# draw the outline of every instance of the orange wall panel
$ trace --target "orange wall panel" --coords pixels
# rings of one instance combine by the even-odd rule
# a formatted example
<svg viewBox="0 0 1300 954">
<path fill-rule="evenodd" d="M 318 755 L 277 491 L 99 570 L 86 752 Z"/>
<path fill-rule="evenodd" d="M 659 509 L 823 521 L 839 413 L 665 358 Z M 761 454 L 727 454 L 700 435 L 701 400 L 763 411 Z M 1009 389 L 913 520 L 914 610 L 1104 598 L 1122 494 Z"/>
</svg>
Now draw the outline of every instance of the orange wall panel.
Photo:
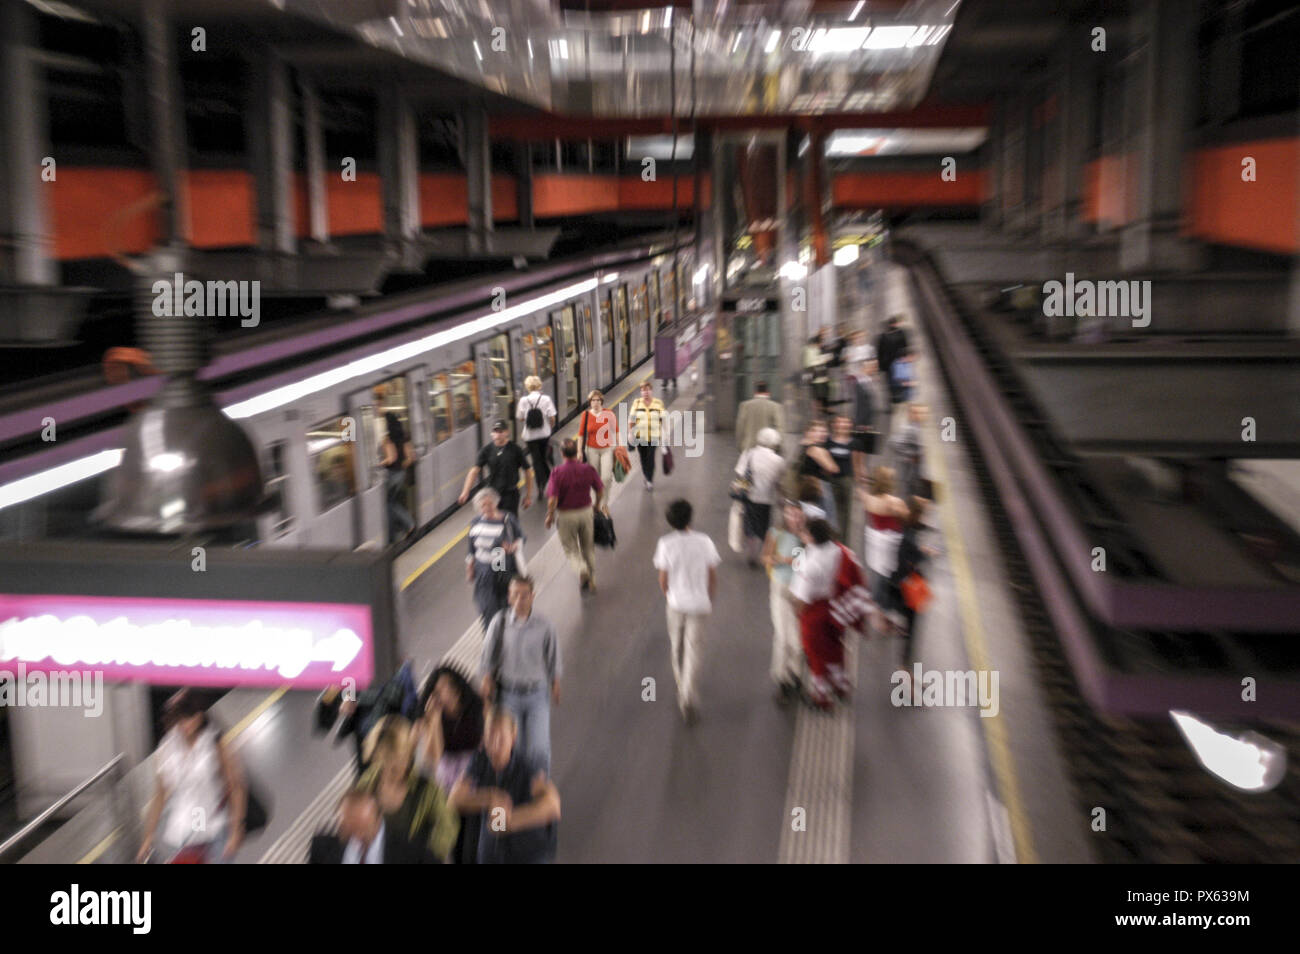
<svg viewBox="0 0 1300 954">
<path fill-rule="evenodd" d="M 356 181 L 344 181 L 340 176 L 326 175 L 326 185 L 329 231 L 331 235 L 348 235 L 378 233 L 382 231 L 382 198 L 380 177 L 375 173 L 358 171 Z"/>
<path fill-rule="evenodd" d="M 257 211 L 252 175 L 242 170 L 190 170 L 187 175 L 189 203 L 190 241 L 194 247 L 205 248 L 255 245 L 257 238 Z"/>
<path fill-rule="evenodd" d="M 121 253 L 139 253 L 151 247 L 157 233 L 155 213 L 147 211 L 109 225 L 116 214 L 149 195 L 154 190 L 154 178 L 148 170 L 84 167 L 66 167 L 58 168 L 56 181 L 42 184 L 46 190 L 53 240 L 53 255 L 60 260 L 102 257 L 107 254 L 110 240 L 106 230 L 111 231 L 114 250 Z"/>
<path fill-rule="evenodd" d="M 1199 149 L 1194 158 L 1186 215 L 1185 232 L 1208 241 L 1289 254 L 1300 251 L 1300 140 L 1288 138 L 1245 142 Z M 1242 181 L 1244 157 L 1255 159 L 1255 182 Z"/>
<path fill-rule="evenodd" d="M 942 181 L 937 171 L 848 172 L 835 175 L 832 182 L 833 206 L 853 208 L 887 208 L 979 205 L 985 197 L 984 169 L 959 174 L 954 182 Z"/>
<path fill-rule="evenodd" d="M 533 186 L 534 216 L 540 218 L 570 216 L 617 210 L 619 206 L 620 181 L 618 176 L 547 174 L 534 175 Z"/>
</svg>

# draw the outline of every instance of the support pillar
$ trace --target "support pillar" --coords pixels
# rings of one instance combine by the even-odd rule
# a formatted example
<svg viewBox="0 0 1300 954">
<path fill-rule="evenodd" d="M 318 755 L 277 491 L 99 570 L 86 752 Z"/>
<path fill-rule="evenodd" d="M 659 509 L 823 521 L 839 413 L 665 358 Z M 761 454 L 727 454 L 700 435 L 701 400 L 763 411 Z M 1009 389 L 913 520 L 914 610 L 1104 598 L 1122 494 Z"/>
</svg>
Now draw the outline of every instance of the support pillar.
<svg viewBox="0 0 1300 954">
<path fill-rule="evenodd" d="M 1061 64 L 1052 85 L 1055 94 L 1054 113 L 1046 124 L 1045 154 L 1048 166 L 1044 181 L 1042 226 L 1044 238 L 1051 240 L 1079 238 L 1087 234 L 1087 226 L 1082 220 L 1086 169 L 1092 145 L 1091 139 L 1095 118 L 1096 53 L 1091 52 L 1089 28 L 1072 23 L 1065 31 L 1057 61 Z"/>
<path fill-rule="evenodd" d="M 414 112 L 403 90 L 395 83 L 390 83 L 382 90 L 379 127 L 378 158 L 382 183 L 385 245 L 390 249 L 405 250 L 420 233 L 419 166 L 418 141 Z"/>
<path fill-rule="evenodd" d="M 4 89 L 0 127 L 0 240 L 4 249 L 0 257 L 0 280 L 18 285 L 51 286 L 57 283 L 59 270 L 51 254 L 52 238 L 45 192 L 53 186 L 42 179 L 42 160 L 50 154 L 44 74 L 32 55 L 38 42 L 35 10 L 22 0 L 1 0 L 0 5 L 0 81 Z"/>
<path fill-rule="evenodd" d="M 288 65 L 271 50 L 260 50 L 251 67 L 251 121 L 248 141 L 249 157 L 255 183 L 257 203 L 258 246 L 261 251 L 289 255 L 296 253 L 296 240 L 292 197 L 293 107 Z"/>
<path fill-rule="evenodd" d="M 491 156 L 489 132 L 486 111 L 480 106 L 474 105 L 464 109 L 460 116 L 464 160 L 467 174 L 469 249 L 472 253 L 486 254 L 492 248 L 493 216 L 491 185 Z"/>
<path fill-rule="evenodd" d="M 523 228 L 530 229 L 535 228 L 533 190 L 532 143 L 528 141 L 516 143 L 515 156 L 516 199 L 519 225 Z"/>
<path fill-rule="evenodd" d="M 1003 100 L 1000 107 L 1002 117 L 1001 176 L 1002 222 L 1004 230 L 1019 232 L 1025 228 L 1026 101 L 1022 95 L 1012 95 Z"/>
<path fill-rule="evenodd" d="M 982 150 L 982 171 L 984 179 L 984 195 L 980 212 L 981 223 L 986 230 L 992 232 L 1000 231 L 1003 225 L 1002 214 L 1002 127 L 1003 121 L 1001 104 L 995 104 L 993 108 L 986 140 Z"/>
<path fill-rule="evenodd" d="M 162 246 L 178 246 L 188 243 L 189 221 L 187 185 L 184 171 L 186 167 L 185 131 L 181 84 L 174 46 L 169 4 L 163 0 L 147 0 L 141 8 L 144 55 L 152 146 L 153 170 L 162 199 L 158 219 L 159 232 L 156 244 Z"/>
<path fill-rule="evenodd" d="M 319 95 L 315 82 L 303 80 L 300 85 L 304 121 L 304 142 L 306 185 L 310 240 L 318 245 L 326 245 L 329 241 L 329 228 L 325 162 L 325 152 Z"/>
<path fill-rule="evenodd" d="M 1191 145 L 1191 133 L 1195 119 L 1195 94 L 1198 87 L 1197 17 L 1180 0 L 1142 0 L 1136 6 L 1132 21 L 1134 37 L 1126 82 L 1126 137 L 1132 162 L 1130 172 L 1133 217 L 1121 235 L 1120 266 L 1124 271 L 1193 270 L 1200 266 L 1205 254 L 1202 245 L 1179 234 L 1183 215 L 1183 192 L 1189 164 L 1184 161 Z"/>
</svg>

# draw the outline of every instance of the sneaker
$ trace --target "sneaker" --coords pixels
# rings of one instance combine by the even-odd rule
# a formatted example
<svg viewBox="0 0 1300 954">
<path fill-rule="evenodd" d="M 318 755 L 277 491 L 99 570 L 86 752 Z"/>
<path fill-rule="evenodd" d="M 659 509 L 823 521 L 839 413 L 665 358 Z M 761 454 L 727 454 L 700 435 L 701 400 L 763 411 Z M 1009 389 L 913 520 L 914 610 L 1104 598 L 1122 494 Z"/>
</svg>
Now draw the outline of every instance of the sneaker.
<svg viewBox="0 0 1300 954">
<path fill-rule="evenodd" d="M 592 589 L 590 579 L 584 575 L 580 580 L 580 592 L 584 594 L 588 593 Z"/>
<path fill-rule="evenodd" d="M 647 491 L 653 491 L 653 482 L 647 479 L 643 479 L 644 486 Z"/>
<path fill-rule="evenodd" d="M 695 725 L 698 721 L 698 710 L 694 704 L 687 703 L 681 707 L 681 711 L 684 722 L 688 727 Z"/>
</svg>

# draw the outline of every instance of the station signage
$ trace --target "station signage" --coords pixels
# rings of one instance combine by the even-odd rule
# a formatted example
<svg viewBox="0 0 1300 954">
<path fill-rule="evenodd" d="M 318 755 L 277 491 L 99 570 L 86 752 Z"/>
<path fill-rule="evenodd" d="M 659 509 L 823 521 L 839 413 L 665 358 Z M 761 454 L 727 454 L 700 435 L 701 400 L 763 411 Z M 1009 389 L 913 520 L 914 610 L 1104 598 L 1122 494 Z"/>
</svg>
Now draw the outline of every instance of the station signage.
<svg viewBox="0 0 1300 954">
<path fill-rule="evenodd" d="M 163 543 L 39 542 L 0 555 L 0 672 L 97 673 L 108 683 L 140 682 L 165 686 L 321 688 L 345 682 L 361 689 L 395 669 L 397 645 L 392 604 L 391 559 L 377 552 L 207 548 L 204 569 L 195 571 L 189 548 Z"/>
</svg>

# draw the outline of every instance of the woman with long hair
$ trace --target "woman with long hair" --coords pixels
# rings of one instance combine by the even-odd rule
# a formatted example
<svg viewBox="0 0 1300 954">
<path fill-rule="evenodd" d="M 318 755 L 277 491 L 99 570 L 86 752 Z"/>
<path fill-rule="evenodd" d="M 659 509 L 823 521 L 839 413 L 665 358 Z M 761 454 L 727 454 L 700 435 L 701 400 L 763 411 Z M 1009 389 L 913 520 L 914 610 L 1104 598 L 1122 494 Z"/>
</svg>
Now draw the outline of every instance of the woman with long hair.
<svg viewBox="0 0 1300 954">
<path fill-rule="evenodd" d="M 387 825 L 393 826 L 399 834 L 415 843 L 424 843 L 435 858 L 444 861 L 449 860 L 459 834 L 459 817 L 449 806 L 445 792 L 435 779 L 428 778 L 416 769 L 414 756 L 416 739 L 411 723 L 399 716 L 388 716 L 376 726 L 367 742 L 369 767 L 359 780 L 358 787 L 375 794 Z"/>
<path fill-rule="evenodd" d="M 482 740 L 484 728 L 484 703 L 467 678 L 455 667 L 444 665 L 435 670 L 427 679 L 421 694 L 420 710 L 423 714 L 415 727 L 415 767 L 426 777 L 432 776 L 444 792 L 450 792 L 465 771 Z M 458 863 L 473 863 L 477 856 L 478 816 L 468 816 L 461 819 L 461 828 L 451 858 Z"/>
</svg>

